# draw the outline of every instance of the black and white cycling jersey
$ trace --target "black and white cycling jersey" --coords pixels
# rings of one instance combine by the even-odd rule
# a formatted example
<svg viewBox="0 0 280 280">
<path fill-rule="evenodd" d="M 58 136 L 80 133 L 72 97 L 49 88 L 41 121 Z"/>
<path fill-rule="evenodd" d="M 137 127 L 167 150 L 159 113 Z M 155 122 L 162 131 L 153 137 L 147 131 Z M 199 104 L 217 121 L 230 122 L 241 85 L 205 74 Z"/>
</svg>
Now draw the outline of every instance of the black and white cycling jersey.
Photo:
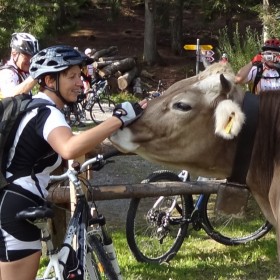
<svg viewBox="0 0 280 280">
<path fill-rule="evenodd" d="M 37 108 L 27 113 L 21 121 L 16 133 L 12 147 L 9 151 L 6 176 L 10 182 L 16 184 L 38 196 L 43 197 L 47 196 L 46 188 L 49 182 L 49 174 L 61 164 L 61 157 L 55 153 L 47 141 L 49 133 L 54 129 L 61 126 L 69 126 L 66 121 L 62 112 L 54 106 L 50 105 L 39 109 Z M 49 101 L 53 104 L 53 101 L 43 93 L 39 92 L 34 98 L 41 98 Z M 30 139 L 34 140 L 30 146 Z"/>
</svg>

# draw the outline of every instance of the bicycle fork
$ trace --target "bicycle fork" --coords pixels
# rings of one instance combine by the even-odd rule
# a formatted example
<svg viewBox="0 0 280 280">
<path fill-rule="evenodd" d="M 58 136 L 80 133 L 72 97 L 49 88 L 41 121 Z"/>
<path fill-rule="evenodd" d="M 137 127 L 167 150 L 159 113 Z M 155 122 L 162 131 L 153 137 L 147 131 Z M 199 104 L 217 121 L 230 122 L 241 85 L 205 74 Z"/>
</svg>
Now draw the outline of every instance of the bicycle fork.
<svg viewBox="0 0 280 280">
<path fill-rule="evenodd" d="M 92 230 L 88 232 L 89 235 L 93 234 L 95 235 L 99 235 L 100 239 L 101 237 L 103 247 L 109 258 L 111 262 L 112 266 L 118 277 L 118 280 L 123 280 L 117 258 L 117 256 L 113 243 L 112 239 L 107 229 L 106 224 L 106 220 L 104 216 L 103 215 L 99 215 L 96 217 L 96 212 L 94 208 L 90 209 L 95 213 L 92 213 L 93 218 L 89 224 L 93 226 Z M 95 228 L 94 226 L 99 225 Z"/>
</svg>

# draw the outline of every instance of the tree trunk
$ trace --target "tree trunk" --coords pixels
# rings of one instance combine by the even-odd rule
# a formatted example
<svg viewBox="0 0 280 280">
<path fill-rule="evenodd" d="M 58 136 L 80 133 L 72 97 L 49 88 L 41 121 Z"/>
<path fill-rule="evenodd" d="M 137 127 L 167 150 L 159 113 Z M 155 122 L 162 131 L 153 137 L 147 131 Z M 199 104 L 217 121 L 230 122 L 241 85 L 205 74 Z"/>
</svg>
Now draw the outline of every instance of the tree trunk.
<svg viewBox="0 0 280 280">
<path fill-rule="evenodd" d="M 105 56 L 111 56 L 117 54 L 118 50 L 119 49 L 115 46 L 111 46 L 111 47 L 97 51 L 96 51 L 92 57 L 96 62 L 100 57 Z"/>
<path fill-rule="evenodd" d="M 99 57 L 99 62 L 113 61 L 125 59 L 127 57 L 123 56 L 109 56 L 111 57 L 105 56 L 107 57 Z"/>
<path fill-rule="evenodd" d="M 131 82 L 135 77 L 138 71 L 137 67 L 132 68 L 130 71 L 129 71 L 125 73 L 121 76 L 118 79 L 118 86 L 120 90 L 124 90 L 125 89 L 129 86 Z"/>
<path fill-rule="evenodd" d="M 263 38 L 264 42 L 269 39 L 268 29 L 267 22 L 263 22 Z M 270 8 L 269 0 L 263 0 L 263 9 L 265 14 L 268 14 L 269 12 L 269 6 Z"/>
<path fill-rule="evenodd" d="M 93 63 L 93 67 L 96 69 L 100 69 L 113 63 L 115 61 L 96 61 L 94 62 Z"/>
<path fill-rule="evenodd" d="M 184 0 L 177 0 L 175 3 L 174 12 L 175 16 L 171 19 L 171 48 L 174 54 L 179 55 L 181 55 L 183 50 L 182 43 L 182 31 L 183 11 L 183 4 Z"/>
<path fill-rule="evenodd" d="M 144 52 L 143 59 L 148 65 L 152 65 L 156 63 L 158 59 L 158 55 L 156 47 L 156 38 L 155 25 L 156 5 L 156 1 L 154 0 L 145 0 L 145 20 L 144 41 Z"/>
<path fill-rule="evenodd" d="M 114 62 L 111 64 L 99 70 L 98 73 L 101 77 L 108 77 L 112 75 L 118 71 L 122 72 L 127 71 L 131 69 L 136 66 L 136 63 L 134 59 L 132 58 L 127 58 L 122 60 Z"/>
</svg>

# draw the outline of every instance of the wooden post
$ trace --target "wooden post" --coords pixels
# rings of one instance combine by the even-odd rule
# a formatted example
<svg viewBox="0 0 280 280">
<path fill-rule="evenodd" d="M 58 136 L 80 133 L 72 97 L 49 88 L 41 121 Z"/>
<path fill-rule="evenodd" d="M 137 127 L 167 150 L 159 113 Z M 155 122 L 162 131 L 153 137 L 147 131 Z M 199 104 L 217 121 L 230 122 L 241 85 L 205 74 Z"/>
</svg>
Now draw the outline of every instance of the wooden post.
<svg viewBox="0 0 280 280">
<path fill-rule="evenodd" d="M 72 182 L 69 182 L 70 188 L 70 205 L 71 217 L 73 214 L 75 209 L 76 201 L 76 194 L 74 184 L 73 186 Z M 77 161 L 82 164 L 85 160 L 85 155 L 83 155 L 73 160 L 69 160 L 68 163 L 68 168 L 71 169 L 74 161 Z M 85 192 L 86 194 L 86 190 L 84 190 Z"/>
</svg>

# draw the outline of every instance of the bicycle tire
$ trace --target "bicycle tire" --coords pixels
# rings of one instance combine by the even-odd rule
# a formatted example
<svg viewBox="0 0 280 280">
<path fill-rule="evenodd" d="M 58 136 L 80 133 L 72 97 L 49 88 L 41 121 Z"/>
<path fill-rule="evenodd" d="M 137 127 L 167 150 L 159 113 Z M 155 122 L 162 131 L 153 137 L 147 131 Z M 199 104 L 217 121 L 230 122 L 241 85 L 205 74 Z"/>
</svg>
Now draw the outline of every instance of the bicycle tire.
<svg viewBox="0 0 280 280">
<path fill-rule="evenodd" d="M 129 208 L 127 213 L 126 228 L 126 232 L 127 242 L 132 253 L 138 262 L 159 263 L 170 261 L 176 254 L 179 250 L 187 234 L 188 224 L 186 217 L 188 212 L 186 203 L 188 200 L 188 195 L 180 195 L 179 194 L 175 212 L 172 212 L 171 223 L 165 230 L 162 226 L 162 222 L 166 214 L 165 209 L 158 208 L 154 211 L 151 211 L 153 207 L 160 197 L 137 198 L 133 198 L 130 202 Z M 159 181 L 181 181 L 177 174 L 166 170 L 161 170 L 153 173 L 145 179 L 142 183 L 156 182 Z M 168 196 L 166 197 L 162 197 L 164 203 L 174 199 L 174 196 Z"/>
<path fill-rule="evenodd" d="M 203 227 L 209 236 L 216 241 L 225 245 L 237 245 L 246 243 L 260 238 L 267 234 L 272 228 L 272 225 L 266 220 L 261 211 L 257 203 L 251 194 L 249 196 L 248 203 L 244 214 L 241 219 L 241 217 L 236 217 L 233 215 L 226 215 L 221 213 L 215 210 L 215 202 L 218 194 L 205 194 L 204 202 L 202 204 Z"/>
<path fill-rule="evenodd" d="M 100 98 L 95 101 L 90 109 L 90 116 L 93 122 L 97 124 L 99 124 L 106 120 L 108 118 L 112 116 L 113 111 L 115 107 L 115 103 L 109 98 Z"/>
<path fill-rule="evenodd" d="M 118 280 L 118 276 L 114 270 L 111 262 L 107 254 L 104 249 L 102 244 L 99 239 L 99 238 L 94 235 L 92 235 L 88 237 L 89 248 L 88 246 L 88 249 L 87 260 L 85 280 L 92 280 L 98 278 L 96 279 L 103 280 Z"/>
<path fill-rule="evenodd" d="M 64 112 L 65 118 L 67 122 L 71 127 L 80 123 L 80 119 L 79 110 L 77 103 L 73 103 L 72 105 L 67 108 Z"/>
</svg>

